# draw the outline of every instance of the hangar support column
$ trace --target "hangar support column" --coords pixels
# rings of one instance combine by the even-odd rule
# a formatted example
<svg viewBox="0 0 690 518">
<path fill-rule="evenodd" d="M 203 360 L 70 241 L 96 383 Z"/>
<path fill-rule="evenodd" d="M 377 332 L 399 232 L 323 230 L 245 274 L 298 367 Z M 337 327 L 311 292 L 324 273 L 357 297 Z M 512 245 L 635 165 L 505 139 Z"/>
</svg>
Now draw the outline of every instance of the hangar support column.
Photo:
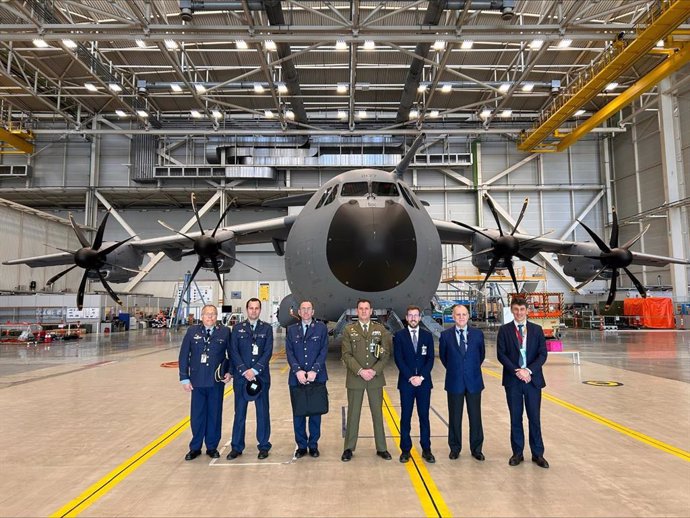
<svg viewBox="0 0 690 518">
<path fill-rule="evenodd" d="M 673 89 L 672 79 L 666 78 L 659 85 L 659 115 L 661 146 L 661 154 L 665 197 L 666 203 L 670 205 L 667 219 L 670 256 L 688 258 L 688 238 L 687 229 L 683 232 L 683 208 L 676 203 L 686 197 L 686 188 L 684 184 L 682 155 L 680 149 L 680 139 L 681 135 L 678 117 L 678 102 Z M 688 278 L 686 265 L 670 264 L 672 286 L 674 295 L 677 300 L 688 300 Z"/>
</svg>

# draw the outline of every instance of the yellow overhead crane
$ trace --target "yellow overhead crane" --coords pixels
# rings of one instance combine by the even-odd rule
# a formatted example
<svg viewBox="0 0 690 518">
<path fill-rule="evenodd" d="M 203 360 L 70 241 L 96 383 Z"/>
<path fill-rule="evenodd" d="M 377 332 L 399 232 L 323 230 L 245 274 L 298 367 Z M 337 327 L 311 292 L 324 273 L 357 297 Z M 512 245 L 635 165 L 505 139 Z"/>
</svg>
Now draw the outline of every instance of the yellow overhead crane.
<svg viewBox="0 0 690 518">
<path fill-rule="evenodd" d="M 33 139 L 33 133 L 20 130 L 10 130 L 0 127 L 0 154 L 18 154 L 16 153 L 32 154 L 34 150 L 34 145 L 27 140 L 29 139 Z M 4 144 L 7 144 L 17 151 L 9 151 Z"/>
<path fill-rule="evenodd" d="M 518 146 L 519 150 L 527 152 L 547 152 L 562 151 L 574 143 L 585 134 L 663 79 L 680 68 L 690 60 L 690 44 L 683 45 L 666 60 L 574 130 L 564 136 L 557 131 L 563 123 L 643 56 L 652 51 L 659 40 L 665 39 L 681 24 L 690 17 L 690 0 L 662 0 L 659 10 L 650 12 L 647 18 L 638 25 L 646 27 L 640 31 L 635 39 L 628 44 L 613 45 L 591 66 L 586 69 L 563 90 L 542 113 L 535 128 L 521 136 Z M 561 140 L 557 142 L 543 142 L 551 136 Z"/>
</svg>

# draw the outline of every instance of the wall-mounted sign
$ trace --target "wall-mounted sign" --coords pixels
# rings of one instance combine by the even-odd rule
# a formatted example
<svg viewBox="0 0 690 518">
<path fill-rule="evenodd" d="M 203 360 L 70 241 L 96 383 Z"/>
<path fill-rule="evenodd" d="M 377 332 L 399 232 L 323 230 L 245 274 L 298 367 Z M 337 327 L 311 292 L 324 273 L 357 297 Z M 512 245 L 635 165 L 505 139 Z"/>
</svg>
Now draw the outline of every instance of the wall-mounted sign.
<svg viewBox="0 0 690 518">
<path fill-rule="evenodd" d="M 66 320 L 100 320 L 100 308 L 96 307 L 86 307 L 81 310 L 77 308 L 67 308 L 67 313 Z"/>
</svg>

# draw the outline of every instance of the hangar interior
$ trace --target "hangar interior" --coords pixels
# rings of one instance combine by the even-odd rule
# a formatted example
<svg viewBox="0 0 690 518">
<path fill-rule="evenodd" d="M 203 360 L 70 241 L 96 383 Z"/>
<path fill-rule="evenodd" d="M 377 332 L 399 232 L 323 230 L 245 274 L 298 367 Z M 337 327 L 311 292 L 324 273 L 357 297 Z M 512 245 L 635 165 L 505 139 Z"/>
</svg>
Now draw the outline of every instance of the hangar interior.
<svg viewBox="0 0 690 518">
<path fill-rule="evenodd" d="M 171 234 L 197 230 L 192 194 L 204 229 L 238 225 L 299 214 L 300 206 L 280 206 L 282 197 L 312 194 L 343 172 L 363 168 L 393 170 L 421 132 L 426 137 L 402 177 L 432 218 L 496 229 L 489 202 L 495 206 L 504 230 L 511 231 L 528 198 L 519 233 L 569 241 L 593 241 L 580 221 L 608 243 L 613 231 L 612 209 L 617 212 L 620 244 L 638 238 L 631 251 L 689 260 L 690 110 L 690 3 L 686 0 L 510 0 L 331 1 L 291 0 L 4 0 L 0 2 L 0 222 L 4 242 L 0 262 L 76 249 L 83 245 L 68 220 L 70 213 L 91 241 L 107 212 L 106 241 L 142 240 Z M 624 512 L 603 495 L 595 509 L 565 496 L 530 511 L 538 515 L 684 514 L 688 507 L 688 455 L 687 328 L 690 310 L 687 264 L 628 266 L 651 296 L 672 299 L 675 334 L 633 338 L 564 329 L 565 339 L 582 351 L 583 365 L 557 358 L 552 376 L 564 387 L 559 396 L 640 429 L 678 448 L 646 457 L 645 446 L 614 442 L 612 450 L 598 449 L 594 480 L 612 491 L 632 492 Z M 98 406 L 107 395 L 90 366 L 113 362 L 115 378 L 153 392 L 173 383 L 168 375 L 147 370 L 174 354 L 182 335 L 161 333 L 132 324 L 138 338 L 114 337 L 106 346 L 93 337 L 59 351 L 2 345 L 1 410 L 16 413 L 16 420 L 4 422 L 0 436 L 19 441 L 22 427 L 43 427 L 38 417 L 18 407 L 25 400 L 43 410 L 46 403 L 30 390 L 50 379 L 84 405 Z M 196 256 L 174 259 L 152 252 L 121 281 L 109 284 L 126 303 L 115 305 L 97 278 L 88 281 L 84 306 L 99 308 L 92 314 L 76 313 L 73 301 L 83 273 L 79 267 L 46 286 L 65 266 L 1 265 L 0 320 L 7 323 L 36 320 L 51 326 L 76 321 L 96 334 L 120 312 L 145 320 L 162 312 L 171 317 L 186 275 L 195 268 Z M 222 272 L 222 293 L 212 269 L 201 269 L 195 279 L 200 291 L 227 314 L 242 313 L 245 299 L 257 296 L 264 301 L 261 318 L 275 324 L 279 303 L 290 293 L 284 261 L 273 244 L 238 244 L 233 269 Z M 503 268 L 479 291 L 488 263 L 479 271 L 465 245 L 443 244 L 438 300 L 486 300 L 476 319 L 497 311 L 490 301 L 506 302 L 513 289 L 510 276 Z M 610 290 L 610 278 L 598 278 L 583 286 L 563 271 L 568 258 L 545 252 L 514 264 L 520 290 L 562 294 L 563 307 L 600 309 Z M 474 504 L 446 494 L 453 488 L 453 469 L 434 475 L 449 506 L 434 514 L 414 490 L 384 493 L 380 515 L 513 515 L 509 497 L 486 505 L 487 475 L 473 469 L 471 487 L 481 495 Z M 193 514 L 193 509 L 156 486 L 149 501 L 127 484 L 90 508 L 98 514 Z M 34 505 L 24 499 L 9 514 L 48 514 L 79 493 L 68 480 L 79 472 L 78 442 L 71 438 L 59 460 L 59 482 Z M 186 409 L 182 396 L 166 394 L 154 416 L 131 437 L 104 425 L 88 430 L 92 441 L 100 434 L 131 454 L 127 441 L 143 444 Z M 637 389 L 620 409 L 615 399 L 591 397 L 578 386 L 584 373 L 594 379 L 623 378 Z M 644 467 L 663 466 L 666 488 L 643 477 L 619 488 L 603 474 L 609 461 L 623 470 L 640 460 Z M 632 402 L 651 377 L 660 380 L 651 397 L 683 417 L 678 430 L 658 407 L 634 421 Z M 576 469 L 575 485 L 592 496 L 577 450 L 600 438 L 596 429 L 589 429 L 559 456 Z M 149 408 L 141 400 L 128 411 L 123 402 L 138 395 L 127 388 L 112 407 L 125 426 L 138 426 Z M 43 416 L 57 424 L 61 413 L 75 411 L 74 429 L 94 415 L 63 402 Z M 103 470 L 90 465 L 83 490 L 128 457 L 109 452 Z M 632 280 L 623 273 L 617 279 L 617 302 L 640 296 Z M 281 507 L 255 502 L 238 515 L 285 515 Z M 167 451 L 146 468 L 156 477 L 180 456 Z M 336 515 L 372 515 L 367 506 L 343 500 Z M 252 482 L 265 475 L 261 467 L 250 466 L 238 486 L 251 493 Z M 562 407 L 549 416 L 563 429 L 578 426 Z M 495 393 L 487 419 L 503 423 L 503 403 Z M 367 464 L 373 487 L 388 480 L 386 469 Z M 290 488 L 280 475 L 270 479 L 282 497 L 289 498 Z M 552 498 L 534 473 L 528 477 L 537 495 Z M 279 416 L 289 420 L 288 396 L 281 394 Z M 653 505 L 655 490 L 666 496 L 663 512 Z M 37 473 L 21 468 L 15 483 L 32 479 Z M 170 484 L 179 490 L 187 473 L 176 472 Z M 72 372 L 90 377 L 71 389 Z M 198 317 L 200 298 L 184 309 Z M 13 454 L 4 459 L 16 471 L 19 459 Z M 520 495 L 520 487 L 510 481 L 508 495 Z M 495 443 L 507 442 L 499 430 L 493 430 Z M 326 508 L 318 505 L 306 514 L 323 515 Z M 625 359 L 627 342 L 638 357 Z M 334 390 L 333 409 L 345 396 Z M 550 435 L 563 446 L 566 442 L 554 429 Z M 338 435 L 336 419 L 331 419 L 330 435 Z M 275 429 L 289 435 L 289 426 L 281 422 Z M 346 491 L 349 479 L 338 480 L 337 487 Z M 224 514 L 214 503 L 208 515 Z M 434 428 L 443 436 L 443 417 Z M 199 477 L 213 485 L 211 473 Z M 438 388 L 438 409 L 445 404 Z"/>
</svg>

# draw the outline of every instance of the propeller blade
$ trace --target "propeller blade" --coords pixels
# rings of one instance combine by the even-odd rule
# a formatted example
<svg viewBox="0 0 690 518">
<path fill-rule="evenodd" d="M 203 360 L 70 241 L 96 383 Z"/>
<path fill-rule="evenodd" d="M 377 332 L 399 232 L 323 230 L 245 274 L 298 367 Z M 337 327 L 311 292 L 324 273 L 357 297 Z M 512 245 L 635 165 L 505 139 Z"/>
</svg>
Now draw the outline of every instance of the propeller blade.
<svg viewBox="0 0 690 518">
<path fill-rule="evenodd" d="M 513 265 L 512 259 L 508 259 L 507 262 L 507 268 L 509 272 L 515 288 L 515 294 L 519 293 L 518 284 L 517 286 L 517 281 Z"/>
<path fill-rule="evenodd" d="M 530 263 L 540 268 L 545 270 L 546 268 L 533 260 L 530 258 L 518 252 L 514 255 L 523 261 L 529 262 Z"/>
<path fill-rule="evenodd" d="M 617 216 L 615 207 L 612 207 L 612 227 L 610 239 L 609 244 L 610 248 L 618 248 L 619 228 Z"/>
<path fill-rule="evenodd" d="M 204 259 L 200 257 L 189 279 L 187 286 L 190 286 L 194 279 L 196 275 L 202 266 L 204 262 Z"/>
<path fill-rule="evenodd" d="M 195 199 L 195 193 L 191 193 L 191 203 L 195 217 L 201 233 L 203 235 L 205 235 L 203 227 L 200 220 L 196 206 Z"/>
<path fill-rule="evenodd" d="M 617 267 L 612 270 L 612 276 L 610 285 L 609 294 L 606 302 L 605 309 L 608 310 L 612 303 L 615 298 L 617 286 L 618 271 Z"/>
<path fill-rule="evenodd" d="M 587 232 L 597 245 L 602 252 L 611 252 L 610 248 L 603 242 L 599 236 L 594 233 L 588 226 L 581 221 L 577 220 Z"/>
<path fill-rule="evenodd" d="M 525 198 L 522 209 L 510 235 L 514 235 L 525 214 L 526 209 L 528 205 L 528 198 Z"/>
<path fill-rule="evenodd" d="M 575 291 L 580 289 L 594 280 L 606 269 L 606 266 L 602 266 L 591 276 L 587 279 L 579 284 L 575 287 Z"/>
<path fill-rule="evenodd" d="M 99 250 L 98 253 L 98 257 L 103 258 L 116 249 L 127 242 L 134 238 L 136 236 L 132 236 L 128 238 L 118 242 L 114 244 L 103 250 Z"/>
<path fill-rule="evenodd" d="M 183 233 L 176 230 L 164 222 L 160 220 L 157 220 L 160 225 L 161 225 L 165 228 L 188 239 L 194 242 L 193 238 Z"/>
<path fill-rule="evenodd" d="M 213 257 L 211 260 L 215 274 L 220 285 L 223 295 L 224 297 L 224 288 L 220 273 L 218 266 L 217 260 Z"/>
<path fill-rule="evenodd" d="M 228 205 L 220 217 L 212 233 L 212 236 L 215 237 L 215 235 L 223 221 L 225 217 L 231 208 L 236 198 L 233 198 Z"/>
<path fill-rule="evenodd" d="M 86 283 L 88 276 L 88 271 L 90 270 L 85 270 L 82 277 L 78 290 L 77 297 L 77 306 L 80 311 L 83 307 L 83 302 Z"/>
<path fill-rule="evenodd" d="M 261 271 L 254 267 L 240 260 L 236 257 L 228 253 L 221 249 L 219 249 L 219 253 L 253 270 L 259 273 L 263 273 Z"/>
<path fill-rule="evenodd" d="M 96 270 L 103 286 L 106 290 L 110 296 L 118 305 L 122 305 L 122 302 L 115 292 L 112 289 L 107 282 L 103 273 L 99 270 Z"/>
<path fill-rule="evenodd" d="M 453 223 L 457 225 L 472 231 L 472 232 L 481 234 L 483 236 L 489 239 L 493 242 L 495 242 L 495 239 L 482 231 L 478 229 L 472 227 L 464 223 L 455 220 L 451 220 L 452 222 Z"/>
<path fill-rule="evenodd" d="M 641 297 L 646 298 L 647 294 L 647 292 L 645 288 L 635 275 L 632 274 L 628 269 L 624 267 L 623 269 L 635 286 L 639 293 L 640 293 Z"/>
<path fill-rule="evenodd" d="M 49 279 L 46 283 L 46 285 L 50 285 L 57 281 L 60 278 L 78 266 L 76 264 L 60 272 L 54 276 Z"/>
<path fill-rule="evenodd" d="M 44 244 L 47 246 L 63 252 L 69 253 L 73 255 L 75 255 L 77 251 L 73 250 L 66 249 L 54 246 L 49 244 Z"/>
<path fill-rule="evenodd" d="M 492 260 L 490 267 L 484 279 L 478 289 L 478 291 L 481 291 L 491 275 L 492 275 L 495 270 L 497 264 L 501 257 L 495 256 Z"/>
<path fill-rule="evenodd" d="M 71 225 L 82 247 L 91 247 L 91 243 L 87 240 L 83 232 L 78 226 L 71 213 L 69 213 L 68 216 Z"/>
<path fill-rule="evenodd" d="M 621 248 L 626 249 L 626 250 L 630 248 L 632 246 L 647 232 L 651 225 L 647 225 L 639 234 L 624 244 Z"/>
<path fill-rule="evenodd" d="M 98 228 L 93 244 L 91 246 L 92 250 L 97 250 L 102 246 L 104 232 L 107 221 L 111 211 L 107 211 L 104 216 L 102 221 Z"/>
<path fill-rule="evenodd" d="M 132 268 L 126 267 L 119 265 L 107 262 L 104 262 L 103 264 L 111 267 L 117 269 L 121 269 L 127 271 L 129 271 L 135 273 L 143 273 L 141 272 L 143 271 Z"/>
<path fill-rule="evenodd" d="M 196 251 L 192 249 L 193 250 L 184 251 L 186 252 L 181 253 L 181 257 L 184 257 L 196 254 Z"/>
<path fill-rule="evenodd" d="M 492 213 L 497 225 L 500 235 L 502 236 L 504 235 L 500 222 L 498 213 L 490 197 L 487 197 L 486 199 Z"/>
<path fill-rule="evenodd" d="M 479 251 L 468 256 L 467 256 L 457 259 L 449 261 L 448 264 L 468 259 L 474 256 L 476 256 L 493 251 L 494 247 L 492 245 L 492 247 Z"/>
</svg>

